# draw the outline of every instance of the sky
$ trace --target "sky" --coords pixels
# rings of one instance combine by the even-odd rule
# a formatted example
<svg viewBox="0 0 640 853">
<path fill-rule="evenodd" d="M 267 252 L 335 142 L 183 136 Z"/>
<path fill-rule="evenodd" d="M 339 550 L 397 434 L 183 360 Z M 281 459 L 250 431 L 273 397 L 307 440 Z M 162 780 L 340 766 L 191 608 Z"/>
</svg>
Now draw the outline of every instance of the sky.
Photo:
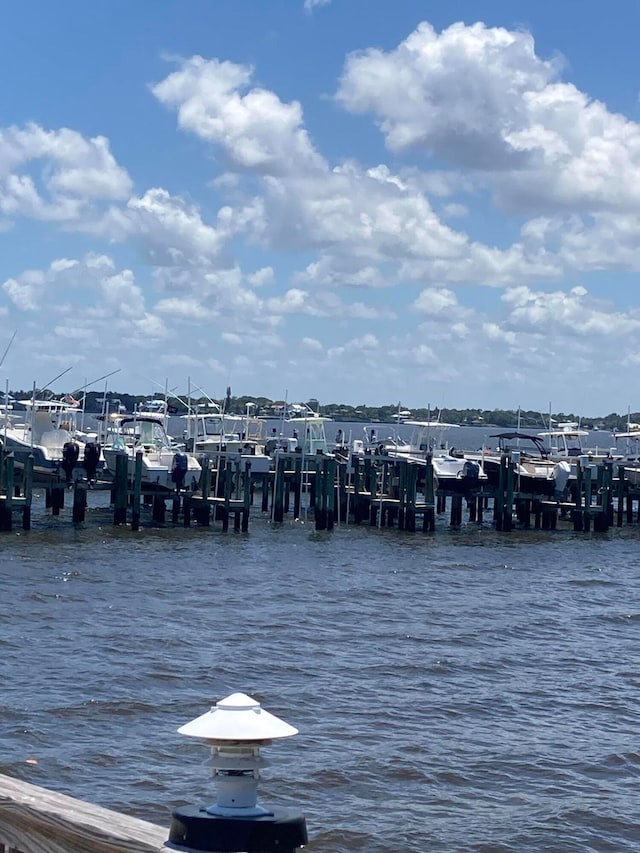
<svg viewBox="0 0 640 853">
<path fill-rule="evenodd" d="M 403 407 L 522 408 L 596 415 L 640 409 L 635 377 L 640 367 L 640 63 L 637 52 L 640 4 L 570 0 L 559 3 L 356 0 L 76 0 L 8 0 L 0 10 L 0 338 L 2 387 L 72 392 L 110 373 L 109 388 L 134 393 L 201 391 L 214 399 L 232 394 L 372 406 L 401 402 Z"/>
</svg>

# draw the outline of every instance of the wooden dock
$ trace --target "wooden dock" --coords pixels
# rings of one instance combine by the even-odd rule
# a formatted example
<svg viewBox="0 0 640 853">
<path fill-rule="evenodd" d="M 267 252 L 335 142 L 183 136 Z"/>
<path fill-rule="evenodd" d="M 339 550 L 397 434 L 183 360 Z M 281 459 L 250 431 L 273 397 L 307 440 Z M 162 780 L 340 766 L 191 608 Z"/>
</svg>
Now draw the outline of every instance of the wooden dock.
<svg viewBox="0 0 640 853">
<path fill-rule="evenodd" d="M 588 532 L 640 522 L 640 486 L 628 478 L 623 465 L 607 459 L 594 470 L 577 462 L 577 474 L 569 496 L 561 500 L 520 490 L 514 461 L 508 452 L 501 457 L 499 484 L 490 486 L 484 480 L 450 483 L 435 480 L 430 457 L 419 463 L 376 454 L 344 459 L 320 454 L 304 461 L 299 453 L 277 454 L 272 471 L 251 473 L 250 465 L 225 459 L 217 468 L 205 463 L 198 485 L 174 491 L 142 482 L 142 454 L 138 453 L 132 477 L 126 453 L 117 457 L 115 475 L 90 484 L 78 468 L 70 488 L 65 477 L 35 471 L 29 461 L 18 471 L 11 455 L 0 453 L 0 531 L 11 531 L 16 514 L 20 515 L 24 531 L 30 529 L 34 489 L 45 491 L 45 506 L 55 516 L 62 515 L 68 495 L 72 502 L 71 521 L 76 525 L 86 523 L 86 513 L 92 493 L 109 490 L 114 525 L 129 525 L 134 532 L 149 524 L 211 527 L 218 521 L 223 531 L 248 532 L 251 518 L 259 514 L 276 524 L 312 515 L 317 531 L 331 530 L 337 525 L 355 524 L 433 533 L 445 517 L 450 528 L 465 524 L 490 525 L 507 534 L 511 529 L 554 530 L 559 527 Z"/>
</svg>

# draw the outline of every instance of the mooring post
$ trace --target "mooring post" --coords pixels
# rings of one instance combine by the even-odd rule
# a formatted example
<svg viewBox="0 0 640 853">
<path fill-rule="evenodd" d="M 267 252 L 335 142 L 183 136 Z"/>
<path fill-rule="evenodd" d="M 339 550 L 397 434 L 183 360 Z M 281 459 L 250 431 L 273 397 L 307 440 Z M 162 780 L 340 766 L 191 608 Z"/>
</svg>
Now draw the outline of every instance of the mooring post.
<svg viewBox="0 0 640 853">
<path fill-rule="evenodd" d="M 252 501 L 252 487 L 251 466 L 251 462 L 246 462 L 244 470 L 242 474 L 243 488 L 243 499 L 242 522 L 242 532 L 247 532 L 248 530 L 250 509 Z"/>
<path fill-rule="evenodd" d="M 282 455 L 277 454 L 276 463 L 274 474 L 274 486 L 272 504 L 273 514 L 273 521 L 277 523 L 282 523 L 284 519 L 284 475 L 286 462 L 286 458 Z"/>
<path fill-rule="evenodd" d="M 409 532 L 415 532 L 416 526 L 416 498 L 418 471 L 418 466 L 414 464 L 407 464 L 406 491 L 405 524 L 405 529 Z"/>
<path fill-rule="evenodd" d="M 55 484 L 57 485 L 52 486 L 51 493 L 51 507 L 53 516 L 58 516 L 64 507 L 64 497 L 66 485 Z"/>
<path fill-rule="evenodd" d="M 23 489 L 25 502 L 22 517 L 22 526 L 23 530 L 30 530 L 31 526 L 31 510 L 33 482 L 33 475 L 34 459 L 33 454 L 29 454 L 25 460 L 24 469 L 24 478 Z"/>
<path fill-rule="evenodd" d="M 116 461 L 115 467 L 114 486 L 114 515 L 113 522 L 114 526 L 126 524 L 127 500 L 128 462 L 128 456 L 126 452 L 118 452 L 115 457 Z"/>
<path fill-rule="evenodd" d="M 425 507 L 423 517 L 423 532 L 435 532 L 435 506 L 434 502 L 435 498 L 434 475 L 433 470 L 432 455 L 428 452 L 425 462 L 425 476 L 424 495 Z"/>
<path fill-rule="evenodd" d="M 140 529 L 141 509 L 142 480 L 143 460 L 143 452 L 140 450 L 136 452 L 134 472 L 133 490 L 132 497 L 132 510 L 131 527 L 132 531 L 137 531 Z"/>
<path fill-rule="evenodd" d="M 202 467 L 200 482 L 201 497 L 200 506 L 197 519 L 198 524 L 204 527 L 210 526 L 210 506 L 209 499 L 211 483 L 211 467 L 209 461 L 206 459 Z"/>
<path fill-rule="evenodd" d="M 225 467 L 224 492 L 224 504 L 222 510 L 222 529 L 224 533 L 228 532 L 231 496 L 233 485 L 233 467 L 232 462 L 228 460 Z"/>
<path fill-rule="evenodd" d="M 152 518 L 153 522 L 163 524 L 166 518 L 166 510 L 165 495 L 160 493 L 155 493 L 153 497 Z"/>
<path fill-rule="evenodd" d="M 316 456 L 315 461 L 315 477 L 316 489 L 314 514 L 315 524 L 315 529 L 319 531 L 327 529 L 327 510 L 326 487 L 326 458 L 322 456 Z"/>
<path fill-rule="evenodd" d="M 508 532 L 512 530 L 513 524 L 514 481 L 515 469 L 515 464 L 519 463 L 520 457 L 519 451 L 514 451 L 512 455 L 509 451 L 506 455 L 505 464 L 505 486 L 504 511 L 503 531 Z"/>
<path fill-rule="evenodd" d="M 12 468 L 13 459 L 12 455 L 3 451 L 0 457 L 0 488 L 4 487 L 5 492 L 0 501 L 0 530 L 8 532 L 12 530 L 12 494 L 13 484 L 9 481 L 13 479 L 13 469 L 9 475 L 10 462 Z"/>
<path fill-rule="evenodd" d="M 74 524 L 79 524 L 84 523 L 87 503 L 87 482 L 79 479 L 76 479 L 74 483 L 73 503 L 72 514 L 72 520 Z"/>
<path fill-rule="evenodd" d="M 591 525 L 591 510 L 592 488 L 592 472 L 591 468 L 588 464 L 583 467 L 584 477 L 584 498 L 583 521 L 583 530 L 589 532 Z"/>
<path fill-rule="evenodd" d="M 171 849 L 191 853 L 198 851 L 247 851 L 251 853 L 293 853 L 308 842 L 305 818 L 300 815 L 272 807 L 267 808 L 258 804 L 257 795 L 260 768 L 266 763 L 260 758 L 260 750 L 275 740 L 297 734 L 298 730 L 262 708 L 259 702 L 243 693 L 235 693 L 218 702 L 206 713 L 179 728 L 178 733 L 205 741 L 210 750 L 217 793 L 216 802 L 205 807 L 180 805 L 173 813 L 168 842 Z"/>
<path fill-rule="evenodd" d="M 624 465 L 621 464 L 617 466 L 616 501 L 616 525 L 621 528 L 623 521 L 625 490 L 625 472 Z"/>
<path fill-rule="evenodd" d="M 337 468 L 337 462 L 335 458 L 330 458 L 326 460 L 326 496 L 327 518 L 327 530 L 333 530 L 335 521 L 336 511 L 336 490 Z"/>
<path fill-rule="evenodd" d="M 192 507 L 192 491 L 187 491 L 183 496 L 182 504 L 183 516 L 183 526 L 188 529 L 191 525 Z"/>
</svg>

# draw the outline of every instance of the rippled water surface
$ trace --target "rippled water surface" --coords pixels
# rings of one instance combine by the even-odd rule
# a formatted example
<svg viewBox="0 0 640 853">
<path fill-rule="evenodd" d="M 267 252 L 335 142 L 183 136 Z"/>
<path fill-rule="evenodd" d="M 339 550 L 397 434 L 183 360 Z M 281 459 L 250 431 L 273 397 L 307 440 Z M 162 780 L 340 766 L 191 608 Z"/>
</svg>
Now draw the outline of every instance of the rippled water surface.
<svg viewBox="0 0 640 853">
<path fill-rule="evenodd" d="M 271 765 L 263 774 L 261 801 L 298 807 L 306 814 L 312 851 L 330 853 L 413 851 L 563 851 L 637 851 L 640 847 L 640 558 L 640 531 L 629 529 L 597 535 L 533 531 L 503 535 L 469 526 L 455 532 L 441 527 L 433 537 L 349 526 L 321 535 L 302 522 L 273 527 L 257 512 L 247 536 L 213 530 L 113 530 L 107 510 L 93 509 L 85 530 L 73 530 L 67 519 L 40 520 L 30 534 L 5 534 L 0 541 L 1 771 L 168 826 L 174 805 L 214 799 L 204 747 L 179 736 L 175 729 L 232 691 L 245 691 L 300 729 L 300 735 L 266 749 Z"/>
</svg>

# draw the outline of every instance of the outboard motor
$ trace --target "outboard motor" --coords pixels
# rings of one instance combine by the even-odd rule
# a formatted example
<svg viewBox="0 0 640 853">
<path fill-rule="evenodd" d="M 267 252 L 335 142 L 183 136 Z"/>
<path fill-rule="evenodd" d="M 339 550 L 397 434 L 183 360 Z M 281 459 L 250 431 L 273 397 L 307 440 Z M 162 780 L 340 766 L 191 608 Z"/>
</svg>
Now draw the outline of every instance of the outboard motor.
<svg viewBox="0 0 640 853">
<path fill-rule="evenodd" d="M 67 486 L 71 486 L 73 481 L 73 472 L 79 457 L 79 445 L 74 441 L 69 441 L 64 443 L 63 447 L 61 467 L 65 473 Z"/>
<path fill-rule="evenodd" d="M 463 482 L 463 492 L 468 508 L 474 497 L 474 493 L 477 489 L 479 484 L 480 470 L 480 464 L 472 460 L 466 460 L 463 465 L 461 473 L 461 478 Z"/>
<path fill-rule="evenodd" d="M 93 485 L 97 477 L 97 469 L 99 461 L 101 449 L 99 444 L 96 442 L 87 442 L 84 449 L 84 466 L 89 485 Z"/>
<path fill-rule="evenodd" d="M 554 496 L 555 500 L 560 501 L 564 500 L 567 496 L 569 480 L 571 469 L 570 463 L 566 461 L 562 460 L 555 465 L 553 470 L 554 490 Z"/>
<path fill-rule="evenodd" d="M 178 451 L 174 455 L 172 465 L 171 478 L 176 487 L 176 491 L 180 491 L 184 484 L 188 469 L 188 457 L 186 453 Z"/>
<path fill-rule="evenodd" d="M 462 479 L 469 482 L 469 485 L 477 484 L 480 476 L 480 465 L 478 462 L 471 460 L 465 460 L 462 470 Z"/>
</svg>

